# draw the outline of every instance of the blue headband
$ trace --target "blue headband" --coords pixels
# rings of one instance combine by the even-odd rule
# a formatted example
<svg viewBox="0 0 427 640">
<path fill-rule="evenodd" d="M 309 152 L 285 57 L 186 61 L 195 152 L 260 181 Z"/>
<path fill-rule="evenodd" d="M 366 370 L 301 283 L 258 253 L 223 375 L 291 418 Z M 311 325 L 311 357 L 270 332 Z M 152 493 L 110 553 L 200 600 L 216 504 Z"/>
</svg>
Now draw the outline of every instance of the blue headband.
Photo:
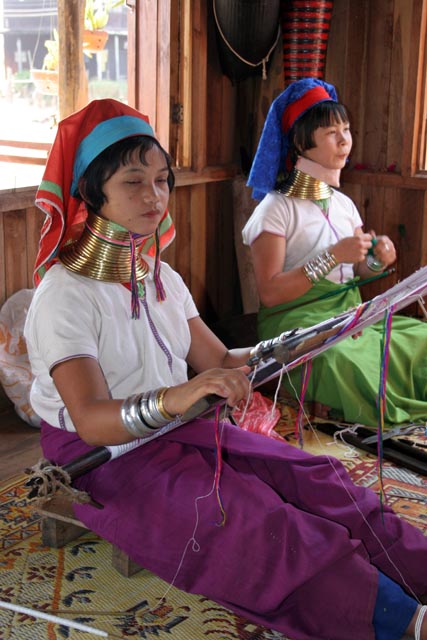
<svg viewBox="0 0 427 640">
<path fill-rule="evenodd" d="M 145 135 L 155 138 L 154 131 L 146 121 L 141 118 L 130 116 L 118 116 L 104 121 L 98 124 L 81 142 L 77 150 L 74 163 L 73 174 L 73 179 L 71 187 L 71 194 L 75 197 L 79 196 L 78 186 L 78 182 L 91 162 L 108 147 L 120 140 L 130 137 L 140 135 Z"/>
<path fill-rule="evenodd" d="M 308 108 L 327 100 L 338 101 L 336 92 L 333 86 L 316 78 L 304 78 L 289 85 L 272 103 L 268 112 L 249 176 L 247 184 L 253 188 L 252 197 L 261 201 L 269 191 L 273 190 L 279 173 L 285 169 L 289 146 L 289 130 L 284 132 L 282 126 L 283 113 L 291 104 L 303 97 L 305 93 L 316 87 L 321 86 L 326 90 L 328 97 L 313 102 Z M 309 109 L 305 109 L 294 121 L 293 124 Z"/>
</svg>

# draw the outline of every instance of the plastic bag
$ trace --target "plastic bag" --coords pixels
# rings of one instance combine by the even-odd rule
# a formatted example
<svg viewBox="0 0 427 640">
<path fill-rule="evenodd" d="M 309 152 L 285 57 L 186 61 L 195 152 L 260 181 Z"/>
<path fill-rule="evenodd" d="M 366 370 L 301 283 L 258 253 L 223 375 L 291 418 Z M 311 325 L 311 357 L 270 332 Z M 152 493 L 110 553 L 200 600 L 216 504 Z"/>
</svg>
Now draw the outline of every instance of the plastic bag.
<svg viewBox="0 0 427 640">
<path fill-rule="evenodd" d="M 34 289 L 22 289 L 6 300 L 0 310 L 0 382 L 5 392 L 14 405 L 15 410 L 19 417 L 32 426 L 40 427 L 40 418 L 32 409 L 29 398 L 31 386 L 33 379 L 23 332 L 27 312 L 34 293 Z"/>
<path fill-rule="evenodd" d="M 256 432 L 264 435 L 282 440 L 284 439 L 274 429 L 281 416 L 281 413 L 278 407 L 274 405 L 272 400 L 264 396 L 258 391 L 254 391 L 247 407 L 246 402 L 242 402 L 232 411 L 232 416 L 238 425 L 245 430 Z"/>
</svg>

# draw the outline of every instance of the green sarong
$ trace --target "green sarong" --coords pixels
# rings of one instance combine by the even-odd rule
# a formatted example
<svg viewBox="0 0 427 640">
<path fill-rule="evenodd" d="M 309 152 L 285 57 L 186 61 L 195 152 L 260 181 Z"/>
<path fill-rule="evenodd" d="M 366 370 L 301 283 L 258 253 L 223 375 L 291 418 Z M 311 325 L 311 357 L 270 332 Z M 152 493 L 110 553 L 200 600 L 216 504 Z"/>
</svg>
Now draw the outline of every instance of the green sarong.
<svg viewBox="0 0 427 640">
<path fill-rule="evenodd" d="M 304 400 L 317 401 L 331 408 L 336 419 L 377 427 L 379 418 L 378 399 L 380 384 L 384 329 L 382 321 L 364 329 L 362 335 L 355 339 L 351 337 L 346 338 L 315 357 L 312 363 L 312 369 Z M 409 317 L 395 315 L 392 321 L 388 369 L 386 380 L 386 401 L 384 421 L 386 426 L 404 423 L 427 421 L 427 323 Z M 258 316 L 258 332 L 260 340 L 272 338 L 289 329 L 308 327 L 333 317 L 359 304 L 361 300 L 359 288 L 347 289 L 345 285 L 338 285 L 324 279 L 310 289 L 308 293 L 289 303 L 270 308 L 261 307 Z M 283 376 L 283 384 L 292 395 L 301 393 L 301 365 L 293 370 Z"/>
</svg>

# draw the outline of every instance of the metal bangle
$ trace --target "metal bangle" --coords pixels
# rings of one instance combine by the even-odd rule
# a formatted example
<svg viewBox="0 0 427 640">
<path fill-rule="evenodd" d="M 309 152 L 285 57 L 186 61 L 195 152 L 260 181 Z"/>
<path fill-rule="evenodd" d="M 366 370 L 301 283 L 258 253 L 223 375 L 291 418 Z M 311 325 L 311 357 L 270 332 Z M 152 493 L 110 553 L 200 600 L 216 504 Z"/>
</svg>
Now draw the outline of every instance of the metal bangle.
<svg viewBox="0 0 427 640">
<path fill-rule="evenodd" d="M 152 434 L 158 427 L 154 427 L 146 423 L 141 416 L 139 409 L 140 400 L 142 394 L 134 394 L 125 399 L 121 405 L 120 414 L 122 422 L 125 428 L 130 434 L 136 438 L 145 437 Z"/>
<path fill-rule="evenodd" d="M 304 265 L 303 264 L 302 270 L 304 274 L 308 280 L 311 284 L 315 284 L 319 281 L 319 277 L 318 276 L 314 270 L 310 262 L 309 262 Z"/>
<path fill-rule="evenodd" d="M 151 416 L 156 423 L 161 424 L 165 424 L 170 421 L 164 417 L 161 413 L 159 409 L 158 402 L 158 394 L 159 390 L 155 390 L 150 393 L 148 401 L 148 406 Z"/>
<path fill-rule="evenodd" d="M 139 406 L 141 417 L 148 425 L 154 428 L 159 428 L 170 422 L 174 418 L 167 418 L 163 416 L 159 409 L 157 400 L 158 390 L 144 392 L 141 396 Z"/>
<path fill-rule="evenodd" d="M 163 400 L 165 395 L 169 388 L 170 387 L 164 387 L 160 389 L 159 390 L 157 394 L 157 403 L 158 409 L 163 418 L 169 421 L 170 421 L 174 420 L 175 416 L 172 415 L 165 409 Z"/>
<path fill-rule="evenodd" d="M 163 425 L 164 421 L 159 424 L 159 421 L 152 415 L 150 399 L 151 391 L 142 393 L 139 402 L 139 410 L 142 420 L 146 423 L 153 428 L 157 428 Z"/>
<path fill-rule="evenodd" d="M 427 606 L 423 605 L 420 609 L 416 620 L 415 627 L 415 640 L 420 640 L 421 636 L 421 630 L 423 621 L 425 616 L 427 612 Z"/>
<path fill-rule="evenodd" d="M 326 250 L 314 258 L 308 261 L 302 268 L 304 274 L 311 284 L 315 284 L 325 277 L 336 267 L 338 263 L 334 255 L 327 250 Z"/>
</svg>

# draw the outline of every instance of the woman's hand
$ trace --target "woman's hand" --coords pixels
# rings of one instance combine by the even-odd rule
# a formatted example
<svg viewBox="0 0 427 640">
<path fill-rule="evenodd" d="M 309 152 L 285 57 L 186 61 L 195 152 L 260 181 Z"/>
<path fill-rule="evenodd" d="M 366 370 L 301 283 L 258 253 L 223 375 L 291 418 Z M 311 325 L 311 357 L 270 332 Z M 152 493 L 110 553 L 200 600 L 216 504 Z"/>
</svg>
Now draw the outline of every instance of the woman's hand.
<svg viewBox="0 0 427 640">
<path fill-rule="evenodd" d="M 199 374 L 187 382 L 168 389 L 163 398 L 163 403 L 166 411 L 172 415 L 182 415 L 198 400 L 210 394 L 214 394 L 224 398 L 229 406 L 234 407 L 249 394 L 250 386 L 246 373 L 250 371 L 250 367 L 243 367 L 238 369 L 219 369 L 221 368 L 210 369 Z"/>
<path fill-rule="evenodd" d="M 338 263 L 344 263 L 355 264 L 363 261 L 372 245 L 372 238 L 371 234 L 365 233 L 357 233 L 356 235 L 343 238 L 329 249 L 329 250 L 335 257 Z"/>
<path fill-rule="evenodd" d="M 383 235 L 379 236 L 375 236 L 375 232 L 371 231 L 372 237 L 376 239 L 376 242 L 373 250 L 376 258 L 383 264 L 385 268 L 392 264 L 396 261 L 396 252 L 395 247 L 393 243 L 388 236 Z"/>
</svg>

